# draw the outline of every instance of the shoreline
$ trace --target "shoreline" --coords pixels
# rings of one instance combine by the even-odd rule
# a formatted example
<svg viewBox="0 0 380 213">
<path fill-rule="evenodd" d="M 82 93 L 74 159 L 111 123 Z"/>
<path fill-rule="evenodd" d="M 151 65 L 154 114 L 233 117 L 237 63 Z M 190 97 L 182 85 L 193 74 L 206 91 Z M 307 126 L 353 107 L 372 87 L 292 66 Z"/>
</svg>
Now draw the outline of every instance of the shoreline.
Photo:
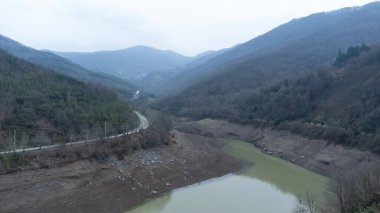
<svg viewBox="0 0 380 213">
<path fill-rule="evenodd" d="M 182 190 L 196 186 L 204 183 L 217 181 L 221 179 L 225 178 L 231 175 L 235 174 L 235 172 L 239 172 L 241 170 L 239 169 L 239 170 L 230 172 L 225 174 L 223 174 L 220 176 L 212 177 L 207 179 L 201 180 L 198 182 L 192 183 L 187 185 L 176 187 L 165 192 L 158 194 L 154 197 L 148 198 L 142 202 L 130 208 L 123 212 L 127 213 L 130 211 L 134 210 L 134 209 L 139 207 L 157 198 L 165 196 L 170 194 L 173 192 Z"/>
<path fill-rule="evenodd" d="M 121 212 L 125 212 L 153 199 L 178 188 L 198 183 L 239 170 L 241 166 L 240 162 L 223 153 L 222 148 L 215 139 L 173 131 L 175 144 L 153 148 L 149 150 L 140 150 L 128 155 L 122 161 L 115 158 L 110 159 L 106 162 L 102 163 L 89 160 L 82 160 L 70 163 L 58 168 L 22 171 L 0 176 L 0 212 Z"/>
<path fill-rule="evenodd" d="M 222 120 L 205 119 L 198 121 L 187 121 L 177 122 L 175 128 L 183 132 L 215 138 L 227 138 L 241 140 L 251 143 L 262 152 L 286 161 L 323 176 L 327 177 L 331 177 L 335 175 L 337 171 L 346 171 L 361 164 L 375 161 L 380 163 L 380 156 L 373 153 L 330 143 L 324 140 L 309 139 L 288 131 L 280 130 L 276 130 L 268 128 L 258 128 L 253 126 L 237 124 Z"/>
<path fill-rule="evenodd" d="M 378 160 L 378 156 L 365 152 L 332 145 L 320 140 L 310 140 L 288 132 L 268 129 L 262 129 L 216 120 L 207 119 L 205 120 L 176 123 L 175 130 L 172 131 L 173 141 L 168 147 L 164 145 L 147 150 L 139 150 L 127 155 L 122 159 L 112 156 L 103 162 L 92 160 L 80 160 L 64 164 L 56 168 L 21 171 L 5 175 L 0 175 L 0 212 L 126 212 L 174 190 L 200 183 L 214 178 L 218 178 L 244 169 L 244 163 L 228 155 L 223 149 L 225 145 L 219 139 L 234 139 L 246 141 L 260 149 L 263 153 L 277 157 L 321 175 L 329 177 L 336 171 L 347 169 L 348 165 L 357 165 L 368 159 Z"/>
</svg>

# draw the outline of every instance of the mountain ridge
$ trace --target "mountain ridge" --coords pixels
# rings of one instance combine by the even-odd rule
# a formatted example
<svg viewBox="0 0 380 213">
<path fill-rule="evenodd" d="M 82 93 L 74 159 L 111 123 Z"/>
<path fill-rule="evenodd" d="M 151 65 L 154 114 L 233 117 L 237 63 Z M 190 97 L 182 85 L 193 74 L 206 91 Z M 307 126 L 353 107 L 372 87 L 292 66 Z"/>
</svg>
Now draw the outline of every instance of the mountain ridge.
<svg viewBox="0 0 380 213">
<path fill-rule="evenodd" d="M 160 50 L 152 47 L 141 45 L 140 45 L 118 50 L 87 52 L 54 52 L 57 54 L 67 59 L 94 71 L 106 73 L 118 77 L 132 80 L 133 81 L 143 78 L 147 74 L 155 72 L 170 70 L 183 65 L 192 60 L 191 57 L 184 56 L 173 51 L 167 50 Z"/>
<path fill-rule="evenodd" d="M 329 64 L 335 55 L 339 48 L 345 49 L 350 45 L 355 45 L 361 43 L 365 43 L 372 45 L 379 41 L 375 33 L 379 26 L 377 22 L 380 18 L 377 12 L 380 7 L 380 2 L 376 2 L 359 7 L 354 10 L 337 10 L 339 11 L 317 13 L 301 18 L 293 20 L 277 27 L 270 31 L 236 47 L 212 59 L 200 66 L 186 71 L 182 75 L 175 78 L 168 84 L 173 86 L 163 88 L 170 95 L 175 94 L 197 83 L 197 81 L 203 81 L 208 78 L 223 72 L 228 72 L 228 68 L 245 61 L 249 61 L 253 62 L 257 57 L 261 57 L 272 54 L 283 54 L 290 48 L 296 47 L 302 51 L 303 46 L 314 49 L 309 47 L 308 40 L 311 40 L 315 47 L 319 48 L 323 46 L 329 53 L 317 55 L 320 64 Z M 349 26 L 344 26 L 352 31 L 345 31 L 344 27 L 338 25 L 344 24 L 347 20 Z M 324 39 L 331 44 L 324 45 L 320 42 Z M 370 32 L 372 27 L 375 32 Z M 364 30 L 368 32 L 360 32 L 360 30 Z M 373 19 L 368 21 L 368 17 Z M 304 52 L 309 55 L 312 53 Z M 328 40 L 328 38 L 336 40 Z M 312 55 L 310 57 L 317 57 Z"/>
<path fill-rule="evenodd" d="M 322 13 L 314 14 L 305 18 L 281 26 L 263 36 L 259 37 L 237 47 L 191 70 L 192 72 L 184 72 L 181 79 L 175 78 L 172 82 L 177 87 L 172 87 L 177 93 L 161 101 L 164 108 L 178 112 L 182 115 L 199 118 L 211 117 L 222 118 L 226 114 L 237 113 L 235 109 L 238 102 L 249 94 L 279 81 L 289 79 L 295 79 L 316 71 L 321 68 L 330 66 L 334 61 L 339 49 L 345 49 L 352 45 L 360 45 L 364 43 L 371 46 L 380 43 L 380 14 L 378 10 L 380 1 L 348 12 L 341 12 L 333 14 Z M 249 49 L 251 45 L 265 40 L 269 41 L 274 40 L 266 46 L 269 50 L 258 52 L 254 52 L 239 58 L 228 61 L 222 60 L 239 50 Z M 271 46 L 285 40 L 289 37 L 293 37 L 291 42 L 282 44 L 280 48 L 275 45 L 275 50 L 271 50 Z M 320 26 L 310 31 L 305 30 L 316 25 Z M 297 40 L 292 36 L 301 33 Z M 264 43 L 260 43 L 257 48 L 263 48 Z M 276 39 L 279 35 L 281 39 Z"/>
<path fill-rule="evenodd" d="M 15 56 L 23 59 L 32 63 L 38 64 L 51 69 L 57 71 L 57 72 L 84 82 L 88 82 L 100 84 L 108 87 L 113 88 L 122 94 L 127 97 L 132 97 L 136 89 L 133 85 L 126 80 L 119 79 L 115 77 L 109 75 L 98 73 L 93 72 L 86 69 L 78 65 L 73 63 L 66 59 L 49 52 L 37 50 L 20 43 L 2 35 L 0 35 L 0 48 Z"/>
</svg>

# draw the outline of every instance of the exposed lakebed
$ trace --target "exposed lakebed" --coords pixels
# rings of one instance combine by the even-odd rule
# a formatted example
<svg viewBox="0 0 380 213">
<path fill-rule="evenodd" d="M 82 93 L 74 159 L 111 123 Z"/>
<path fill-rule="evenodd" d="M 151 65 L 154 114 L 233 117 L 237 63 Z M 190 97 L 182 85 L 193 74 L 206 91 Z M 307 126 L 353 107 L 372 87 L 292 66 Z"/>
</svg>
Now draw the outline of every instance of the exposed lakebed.
<svg viewBox="0 0 380 213">
<path fill-rule="evenodd" d="M 291 213 L 297 203 L 297 199 L 309 194 L 317 200 L 321 200 L 326 182 L 326 178 L 280 159 L 269 156 L 262 153 L 252 145 L 245 142 L 233 140 L 228 140 L 225 148 L 226 152 L 247 163 L 247 166 L 240 172 L 209 180 L 196 184 L 190 186 L 177 189 L 165 195 L 147 202 L 140 206 L 127 212 L 129 213 L 175 213 L 180 212 L 185 213 L 202 212 L 209 213 L 216 212 L 221 213 L 234 212 L 245 213 L 243 212 L 287 213 Z"/>
</svg>

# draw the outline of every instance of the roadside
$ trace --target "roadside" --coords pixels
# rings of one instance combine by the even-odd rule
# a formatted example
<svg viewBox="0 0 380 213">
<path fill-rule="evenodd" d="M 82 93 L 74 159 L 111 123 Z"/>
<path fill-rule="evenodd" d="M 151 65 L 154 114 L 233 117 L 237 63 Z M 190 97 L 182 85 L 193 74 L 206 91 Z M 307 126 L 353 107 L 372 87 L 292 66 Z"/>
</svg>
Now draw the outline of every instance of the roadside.
<svg viewBox="0 0 380 213">
<path fill-rule="evenodd" d="M 133 129 L 120 134 L 108 136 L 101 138 L 97 138 L 66 143 L 61 144 L 57 144 L 42 146 L 37 147 L 23 148 L 7 151 L 2 151 L 1 150 L 0 155 L 4 154 L 13 153 L 17 153 L 35 151 L 46 149 L 50 149 L 57 148 L 64 146 L 71 146 L 84 145 L 88 143 L 93 143 L 101 141 L 108 141 L 112 139 L 119 138 L 124 136 L 133 134 L 137 133 L 141 130 L 147 129 L 149 126 L 149 122 L 146 117 L 137 111 L 133 112 L 138 116 L 139 120 L 139 126 Z"/>
<path fill-rule="evenodd" d="M 163 145 L 147 150 L 139 150 L 127 155 L 124 159 L 119 159 L 115 156 L 108 157 L 103 163 L 93 160 L 82 160 L 71 162 L 55 168 L 21 171 L 0 176 L 0 212 L 121 212 L 134 207 L 149 199 L 156 197 L 173 189 L 202 181 L 211 178 L 220 176 L 240 169 L 240 163 L 225 154 L 216 139 L 172 131 L 173 141 L 169 146 Z"/>
</svg>

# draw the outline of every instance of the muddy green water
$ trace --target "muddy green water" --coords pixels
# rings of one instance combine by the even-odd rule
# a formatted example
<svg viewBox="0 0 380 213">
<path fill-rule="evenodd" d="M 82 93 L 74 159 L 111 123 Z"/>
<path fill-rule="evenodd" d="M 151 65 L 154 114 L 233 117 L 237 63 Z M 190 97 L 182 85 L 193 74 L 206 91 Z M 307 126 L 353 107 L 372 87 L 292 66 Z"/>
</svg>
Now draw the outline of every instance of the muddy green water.
<svg viewBox="0 0 380 213">
<path fill-rule="evenodd" d="M 177 189 L 168 194 L 148 202 L 128 212 L 129 213 L 237 213 L 291 213 L 297 202 L 297 198 L 301 198 L 307 193 L 318 200 L 322 199 L 326 179 L 319 175 L 311 172 L 282 160 L 269 156 L 263 154 L 252 145 L 241 141 L 230 140 L 224 142 L 228 144 L 225 149 L 229 153 L 239 159 L 249 162 L 249 166 L 242 171 L 236 174 L 231 174 L 218 178 L 213 179 L 186 187 Z"/>
</svg>

